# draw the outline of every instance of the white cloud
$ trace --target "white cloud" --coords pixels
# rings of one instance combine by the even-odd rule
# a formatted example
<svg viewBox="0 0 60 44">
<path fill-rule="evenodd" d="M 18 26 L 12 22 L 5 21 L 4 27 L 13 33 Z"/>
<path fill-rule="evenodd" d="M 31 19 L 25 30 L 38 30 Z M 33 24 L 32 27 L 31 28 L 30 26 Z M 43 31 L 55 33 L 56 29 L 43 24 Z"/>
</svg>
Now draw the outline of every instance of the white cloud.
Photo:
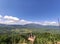
<svg viewBox="0 0 60 44">
<path fill-rule="evenodd" d="M 23 25 L 26 24 L 33 23 L 30 21 L 28 21 L 21 19 L 19 23 Z"/>
<path fill-rule="evenodd" d="M 19 19 L 19 18 L 11 16 L 6 16 L 8 15 L 4 16 L 4 19 L 11 20 L 13 20 L 18 21 Z"/>
<path fill-rule="evenodd" d="M 54 21 L 49 21 L 51 22 L 48 21 L 46 21 L 41 24 L 43 25 L 53 25 L 57 26 L 58 24 L 58 23 Z"/>
<path fill-rule="evenodd" d="M 19 18 L 11 16 L 6 16 L 8 15 L 2 16 L 0 14 L 1 19 L 0 17 L 0 23 L 3 24 L 13 24 L 18 22 L 19 20 Z"/>
<path fill-rule="evenodd" d="M 0 23 L 3 24 L 18 24 L 23 25 L 33 23 L 43 25 L 51 25 L 58 26 L 58 23 L 54 21 L 50 21 L 38 22 L 27 21 L 27 20 L 16 18 L 18 17 L 9 16 L 5 15 L 5 16 L 0 15 Z"/>
</svg>

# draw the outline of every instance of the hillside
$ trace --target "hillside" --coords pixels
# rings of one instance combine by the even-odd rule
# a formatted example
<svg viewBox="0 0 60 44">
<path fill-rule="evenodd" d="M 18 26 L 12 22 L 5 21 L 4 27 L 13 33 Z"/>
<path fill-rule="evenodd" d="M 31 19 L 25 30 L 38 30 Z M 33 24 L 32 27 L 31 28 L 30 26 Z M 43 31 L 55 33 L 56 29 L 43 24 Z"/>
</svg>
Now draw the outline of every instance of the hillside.
<svg viewBox="0 0 60 44">
<path fill-rule="evenodd" d="M 44 33 L 45 32 L 56 33 L 60 33 L 60 31 L 59 26 L 45 26 L 37 24 L 32 24 L 20 25 L 10 25 L 0 24 L 0 33 L 6 33 L 10 32 L 10 33 L 14 31 L 15 32 L 19 32 L 17 33 L 24 32 L 40 32 Z"/>
</svg>

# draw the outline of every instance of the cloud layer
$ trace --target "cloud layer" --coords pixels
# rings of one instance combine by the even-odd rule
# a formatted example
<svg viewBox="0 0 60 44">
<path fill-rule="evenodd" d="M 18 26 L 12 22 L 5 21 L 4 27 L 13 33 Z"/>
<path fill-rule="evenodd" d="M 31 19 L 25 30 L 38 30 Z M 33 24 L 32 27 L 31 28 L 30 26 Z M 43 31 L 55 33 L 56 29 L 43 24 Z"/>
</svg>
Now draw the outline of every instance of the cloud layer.
<svg viewBox="0 0 60 44">
<path fill-rule="evenodd" d="M 22 25 L 33 23 L 43 25 L 51 25 L 58 26 L 58 23 L 53 21 L 49 22 L 50 21 L 38 22 L 37 21 L 35 22 L 29 21 L 22 19 L 17 18 L 17 17 L 5 15 L 5 16 L 0 15 L 0 24 L 10 24 L 8 25 L 15 24 L 19 25 L 17 24 Z"/>
</svg>

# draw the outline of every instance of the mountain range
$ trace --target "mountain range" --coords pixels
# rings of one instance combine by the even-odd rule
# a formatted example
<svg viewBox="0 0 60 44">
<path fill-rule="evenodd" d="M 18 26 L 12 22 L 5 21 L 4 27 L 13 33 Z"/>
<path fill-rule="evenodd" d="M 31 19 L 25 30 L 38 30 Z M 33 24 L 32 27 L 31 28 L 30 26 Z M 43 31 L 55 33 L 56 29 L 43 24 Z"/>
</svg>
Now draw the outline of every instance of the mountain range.
<svg viewBox="0 0 60 44">
<path fill-rule="evenodd" d="M 4 24 L 0 24 L 0 27 L 9 27 L 20 28 L 47 28 L 51 29 L 51 28 L 55 29 L 59 29 L 59 26 L 55 26 L 47 25 L 43 25 L 31 23 L 31 24 L 19 25 L 10 25 Z"/>
</svg>

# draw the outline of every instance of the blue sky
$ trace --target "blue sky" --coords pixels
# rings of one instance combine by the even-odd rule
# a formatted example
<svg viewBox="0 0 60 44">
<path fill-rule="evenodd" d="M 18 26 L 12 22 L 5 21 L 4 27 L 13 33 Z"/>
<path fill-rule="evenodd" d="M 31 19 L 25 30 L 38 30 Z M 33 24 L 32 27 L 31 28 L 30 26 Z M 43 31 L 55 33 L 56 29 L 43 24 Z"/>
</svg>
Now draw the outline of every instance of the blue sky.
<svg viewBox="0 0 60 44">
<path fill-rule="evenodd" d="M 17 18 L 22 19 L 30 21 L 57 21 L 58 17 L 60 18 L 60 0 L 0 0 L 0 14 L 3 16 L 7 15 L 10 16 L 19 17 Z"/>
</svg>

